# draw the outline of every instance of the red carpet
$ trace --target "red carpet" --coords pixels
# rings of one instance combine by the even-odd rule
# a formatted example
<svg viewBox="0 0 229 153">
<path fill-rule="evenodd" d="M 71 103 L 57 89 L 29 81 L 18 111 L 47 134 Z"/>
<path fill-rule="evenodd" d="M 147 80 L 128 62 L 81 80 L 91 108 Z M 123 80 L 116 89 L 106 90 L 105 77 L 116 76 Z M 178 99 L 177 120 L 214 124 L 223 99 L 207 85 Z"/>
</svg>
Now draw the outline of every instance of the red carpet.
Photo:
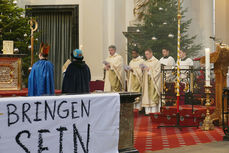
<svg viewBox="0 0 229 153">
<path fill-rule="evenodd" d="M 21 90 L 4 90 L 0 91 L 0 97 L 10 97 L 23 96 L 27 96 L 28 94 L 28 88 L 24 88 Z M 55 90 L 55 94 L 61 94 L 61 90 Z"/>
<path fill-rule="evenodd" d="M 175 128 L 162 128 L 158 129 L 157 126 L 160 124 L 154 123 L 153 124 L 149 116 L 143 116 L 139 115 L 139 116 L 135 118 L 135 123 L 134 140 L 136 149 L 138 149 L 140 153 L 144 153 L 146 151 L 151 151 L 162 150 L 168 148 L 174 148 L 183 146 L 194 145 L 203 143 L 207 143 L 215 141 L 221 141 L 224 134 L 220 127 L 216 127 L 215 130 L 209 131 L 203 131 L 199 128 L 183 128 L 182 132 L 179 129 Z"/>
</svg>

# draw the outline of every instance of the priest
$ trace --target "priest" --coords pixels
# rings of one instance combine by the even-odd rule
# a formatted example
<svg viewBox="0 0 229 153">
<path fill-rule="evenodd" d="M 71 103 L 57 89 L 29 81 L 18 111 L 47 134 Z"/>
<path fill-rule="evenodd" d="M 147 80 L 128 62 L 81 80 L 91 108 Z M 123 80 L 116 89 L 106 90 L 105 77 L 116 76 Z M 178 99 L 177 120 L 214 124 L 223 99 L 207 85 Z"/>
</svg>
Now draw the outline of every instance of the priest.
<svg viewBox="0 0 229 153">
<path fill-rule="evenodd" d="M 76 49 L 72 51 L 72 61 L 67 68 L 64 76 L 62 88 L 62 93 L 81 94 L 89 93 L 90 91 L 90 85 L 91 75 L 90 70 L 88 66 L 83 59 L 84 58 L 83 55 L 82 50 Z"/>
<path fill-rule="evenodd" d="M 39 54 L 39 58 L 40 60 L 35 63 L 34 64 L 30 73 L 28 81 L 28 96 L 36 96 L 49 95 L 53 95 L 54 93 L 54 68 L 53 64 L 49 61 L 47 60 L 50 47 L 48 44 L 44 44 L 43 41 L 40 46 Z"/>
<path fill-rule="evenodd" d="M 116 52 L 116 46 L 112 45 L 110 46 L 109 47 L 109 51 L 110 55 L 109 56 L 103 63 L 105 66 L 104 68 L 106 72 L 105 75 L 105 80 L 104 91 L 107 92 L 117 92 L 124 91 L 124 73 L 123 64 L 123 60 L 122 56 L 121 56 L 117 53 Z"/>
<path fill-rule="evenodd" d="M 140 65 L 144 63 L 144 60 L 139 55 L 139 53 L 136 48 L 132 52 L 132 59 L 129 64 L 129 67 L 126 68 L 128 79 L 128 92 L 141 92 L 142 90 L 142 78 L 143 74 L 141 69 L 140 66 Z M 134 105 L 135 109 L 141 109 L 141 102 L 139 101 Z"/>
<path fill-rule="evenodd" d="M 145 114 L 147 115 L 150 113 L 159 112 L 160 110 L 160 95 L 161 77 L 161 65 L 158 59 L 155 58 L 151 49 L 147 49 L 145 52 L 145 56 L 147 60 L 141 66 L 141 67 L 143 71 L 143 88 L 142 107 L 146 108 L 145 109 Z"/>
</svg>

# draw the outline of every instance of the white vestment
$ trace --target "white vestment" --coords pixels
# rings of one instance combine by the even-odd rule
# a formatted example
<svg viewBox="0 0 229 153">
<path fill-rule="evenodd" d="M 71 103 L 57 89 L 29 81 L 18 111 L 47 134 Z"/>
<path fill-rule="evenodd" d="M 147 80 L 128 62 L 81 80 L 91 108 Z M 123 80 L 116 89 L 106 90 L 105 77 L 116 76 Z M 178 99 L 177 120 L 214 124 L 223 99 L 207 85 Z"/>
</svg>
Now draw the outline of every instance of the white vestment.
<svg viewBox="0 0 229 153">
<path fill-rule="evenodd" d="M 161 79 L 161 65 L 159 61 L 153 56 L 152 58 L 144 62 L 144 64 L 148 69 L 149 67 L 149 71 L 145 70 L 144 69 L 143 80 L 143 92 L 142 103 L 142 107 L 145 107 L 146 114 L 157 112 L 161 111 L 160 110 L 160 97 Z"/>
<path fill-rule="evenodd" d="M 110 64 L 110 70 L 106 70 L 105 79 L 104 91 L 107 92 L 112 92 L 111 87 L 111 83 L 109 78 L 110 73 L 109 73 L 110 71 L 114 72 L 119 81 L 121 85 L 120 90 L 115 92 L 123 91 L 124 89 L 124 73 L 123 64 L 123 60 L 122 56 L 118 55 L 120 54 L 115 53 L 113 56 L 109 56 L 106 60 L 105 62 Z"/>
<path fill-rule="evenodd" d="M 130 61 L 129 66 L 130 67 L 132 71 L 128 71 L 128 92 L 142 92 L 142 80 L 143 80 L 142 78 L 143 74 L 141 69 L 140 66 L 140 65 L 144 63 L 144 61 L 140 56 L 136 58 L 135 58 Z M 141 99 L 139 102 L 134 104 L 134 108 L 140 110 L 141 108 Z"/>
<path fill-rule="evenodd" d="M 175 78 L 173 74 L 172 76 L 172 70 L 174 67 L 176 63 L 175 62 L 174 58 L 171 56 L 167 57 L 168 58 L 164 57 L 163 56 L 160 60 L 160 63 L 163 64 L 163 67 L 165 71 L 163 72 L 166 73 L 166 77 L 165 81 L 168 82 L 173 82 Z"/>
<path fill-rule="evenodd" d="M 187 76 L 187 71 L 184 69 L 188 69 L 192 67 L 193 65 L 193 60 L 190 58 L 183 58 L 185 59 L 180 59 L 180 70 L 181 68 L 180 74 L 181 72 L 180 76 L 181 82 L 184 82 L 182 80 L 185 79 L 189 79 L 187 78 L 188 74 Z"/>
<path fill-rule="evenodd" d="M 175 66 L 175 61 L 173 57 L 170 56 L 166 58 L 164 57 L 163 57 L 160 59 L 160 63 L 166 66 L 170 66 L 171 67 Z"/>
</svg>

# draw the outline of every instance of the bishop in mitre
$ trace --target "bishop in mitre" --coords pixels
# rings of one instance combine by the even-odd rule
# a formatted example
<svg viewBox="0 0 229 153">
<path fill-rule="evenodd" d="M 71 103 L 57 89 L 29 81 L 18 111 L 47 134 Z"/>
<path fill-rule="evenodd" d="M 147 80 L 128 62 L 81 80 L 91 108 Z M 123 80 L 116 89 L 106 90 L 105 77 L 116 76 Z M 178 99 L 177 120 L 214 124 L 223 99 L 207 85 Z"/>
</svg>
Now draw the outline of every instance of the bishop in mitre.
<svg viewBox="0 0 229 153">
<path fill-rule="evenodd" d="M 123 60 L 122 56 L 121 56 L 117 53 L 116 52 L 116 46 L 112 45 L 110 47 L 109 45 L 109 50 L 110 56 L 102 63 L 106 66 L 104 68 L 106 71 L 105 76 L 105 80 L 104 91 L 109 92 L 117 92 L 124 91 L 124 75 Z"/>
<path fill-rule="evenodd" d="M 143 72 L 143 88 L 142 107 L 146 108 L 145 109 L 145 114 L 153 113 L 155 112 L 159 112 L 160 110 L 160 94 L 161 78 L 161 74 L 160 76 L 161 70 L 161 65 L 158 59 L 155 58 L 151 49 L 147 49 L 145 52 L 145 56 L 147 60 L 145 61 L 143 65 L 139 66 L 142 68 Z"/>
<path fill-rule="evenodd" d="M 140 65 L 144 63 L 144 60 L 139 56 L 139 52 L 135 48 L 132 52 L 132 59 L 129 64 L 129 67 L 125 68 L 128 74 L 127 77 L 128 75 L 128 92 L 142 92 L 142 78 L 143 74 L 141 69 L 140 66 Z M 141 100 L 137 101 L 136 101 L 135 105 L 134 103 L 134 108 L 140 110 L 141 108 Z"/>
</svg>

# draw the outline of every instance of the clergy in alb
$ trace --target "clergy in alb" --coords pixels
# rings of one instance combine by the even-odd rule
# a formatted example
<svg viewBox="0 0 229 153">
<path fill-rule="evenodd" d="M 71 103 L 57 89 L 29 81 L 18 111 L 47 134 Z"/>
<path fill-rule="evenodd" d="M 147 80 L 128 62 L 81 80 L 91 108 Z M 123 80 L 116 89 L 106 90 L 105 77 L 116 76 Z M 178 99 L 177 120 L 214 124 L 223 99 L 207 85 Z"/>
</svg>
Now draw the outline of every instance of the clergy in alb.
<svg viewBox="0 0 229 153">
<path fill-rule="evenodd" d="M 40 60 L 35 63 L 34 64 L 30 73 L 28 81 L 28 96 L 36 96 L 49 95 L 53 95 L 54 93 L 54 68 L 53 64 L 49 61 L 47 60 L 48 54 L 50 47 L 48 44 L 41 43 L 40 48 L 39 54 L 39 58 Z"/>
<path fill-rule="evenodd" d="M 186 52 L 182 50 L 180 50 L 180 65 L 181 67 L 179 68 L 184 69 L 189 69 L 191 65 L 192 67 L 193 65 L 193 60 L 190 58 L 188 58 Z"/>
<path fill-rule="evenodd" d="M 73 59 L 70 65 L 67 67 L 63 81 L 62 92 L 63 93 L 69 93 L 82 94 L 89 93 L 90 91 L 90 87 L 91 75 L 90 70 L 88 66 L 83 59 L 84 58 L 83 55 L 82 50 L 76 49 L 72 51 L 72 57 Z"/>
<path fill-rule="evenodd" d="M 166 82 L 173 82 L 174 80 L 174 75 L 172 74 L 172 70 L 175 66 L 175 61 L 173 57 L 171 56 L 169 56 L 169 50 L 165 48 L 163 50 L 162 48 L 162 53 L 163 57 L 160 60 L 161 65 L 162 63 L 162 69 L 166 70 L 162 72 L 166 73 L 166 80 L 165 78 Z"/>
<path fill-rule="evenodd" d="M 136 48 L 135 50 L 132 51 L 132 59 L 129 64 L 129 66 L 126 70 L 128 74 L 128 92 L 142 92 L 142 78 L 143 74 L 141 69 L 140 66 L 140 65 L 144 63 L 144 60 L 140 57 L 138 52 Z M 136 103 L 135 104 L 135 109 L 141 109 L 141 103 L 140 101 Z"/>
<path fill-rule="evenodd" d="M 155 58 L 151 49 L 147 49 L 145 52 L 146 59 L 147 59 L 141 67 L 142 67 L 143 71 L 143 88 L 142 107 L 146 108 L 145 109 L 145 113 L 147 114 L 157 112 L 161 111 L 160 110 L 160 95 L 161 77 L 160 73 L 161 71 L 161 65 L 158 59 Z"/>
<path fill-rule="evenodd" d="M 104 91 L 109 92 L 119 92 L 124 90 L 124 75 L 123 60 L 122 56 L 116 53 L 116 48 L 114 45 L 110 45 L 112 46 L 109 46 L 109 50 L 110 56 L 103 62 L 105 66 L 104 68 L 106 72 L 105 75 L 105 80 Z"/>
<path fill-rule="evenodd" d="M 190 69 L 193 65 L 193 60 L 192 59 L 187 57 L 186 52 L 182 50 L 180 50 L 180 62 L 181 76 L 181 82 L 183 78 L 184 79 L 187 79 L 187 75 L 185 69 Z"/>
<path fill-rule="evenodd" d="M 171 56 L 169 56 L 169 50 L 164 48 L 163 50 L 162 48 L 162 53 L 163 57 L 160 59 L 160 63 L 167 67 L 173 68 L 171 67 L 175 66 L 175 61 L 173 57 Z"/>
<path fill-rule="evenodd" d="M 189 69 L 193 66 L 193 61 L 192 59 L 187 57 L 186 52 L 184 50 L 180 50 L 180 70 L 181 68 L 180 75 L 180 79 L 181 85 L 180 83 L 181 88 L 180 93 L 181 97 L 180 98 L 180 105 L 186 104 L 185 103 L 185 93 L 189 92 L 189 85 L 190 79 L 188 73 L 189 72 L 191 72 L 186 70 Z"/>
</svg>

